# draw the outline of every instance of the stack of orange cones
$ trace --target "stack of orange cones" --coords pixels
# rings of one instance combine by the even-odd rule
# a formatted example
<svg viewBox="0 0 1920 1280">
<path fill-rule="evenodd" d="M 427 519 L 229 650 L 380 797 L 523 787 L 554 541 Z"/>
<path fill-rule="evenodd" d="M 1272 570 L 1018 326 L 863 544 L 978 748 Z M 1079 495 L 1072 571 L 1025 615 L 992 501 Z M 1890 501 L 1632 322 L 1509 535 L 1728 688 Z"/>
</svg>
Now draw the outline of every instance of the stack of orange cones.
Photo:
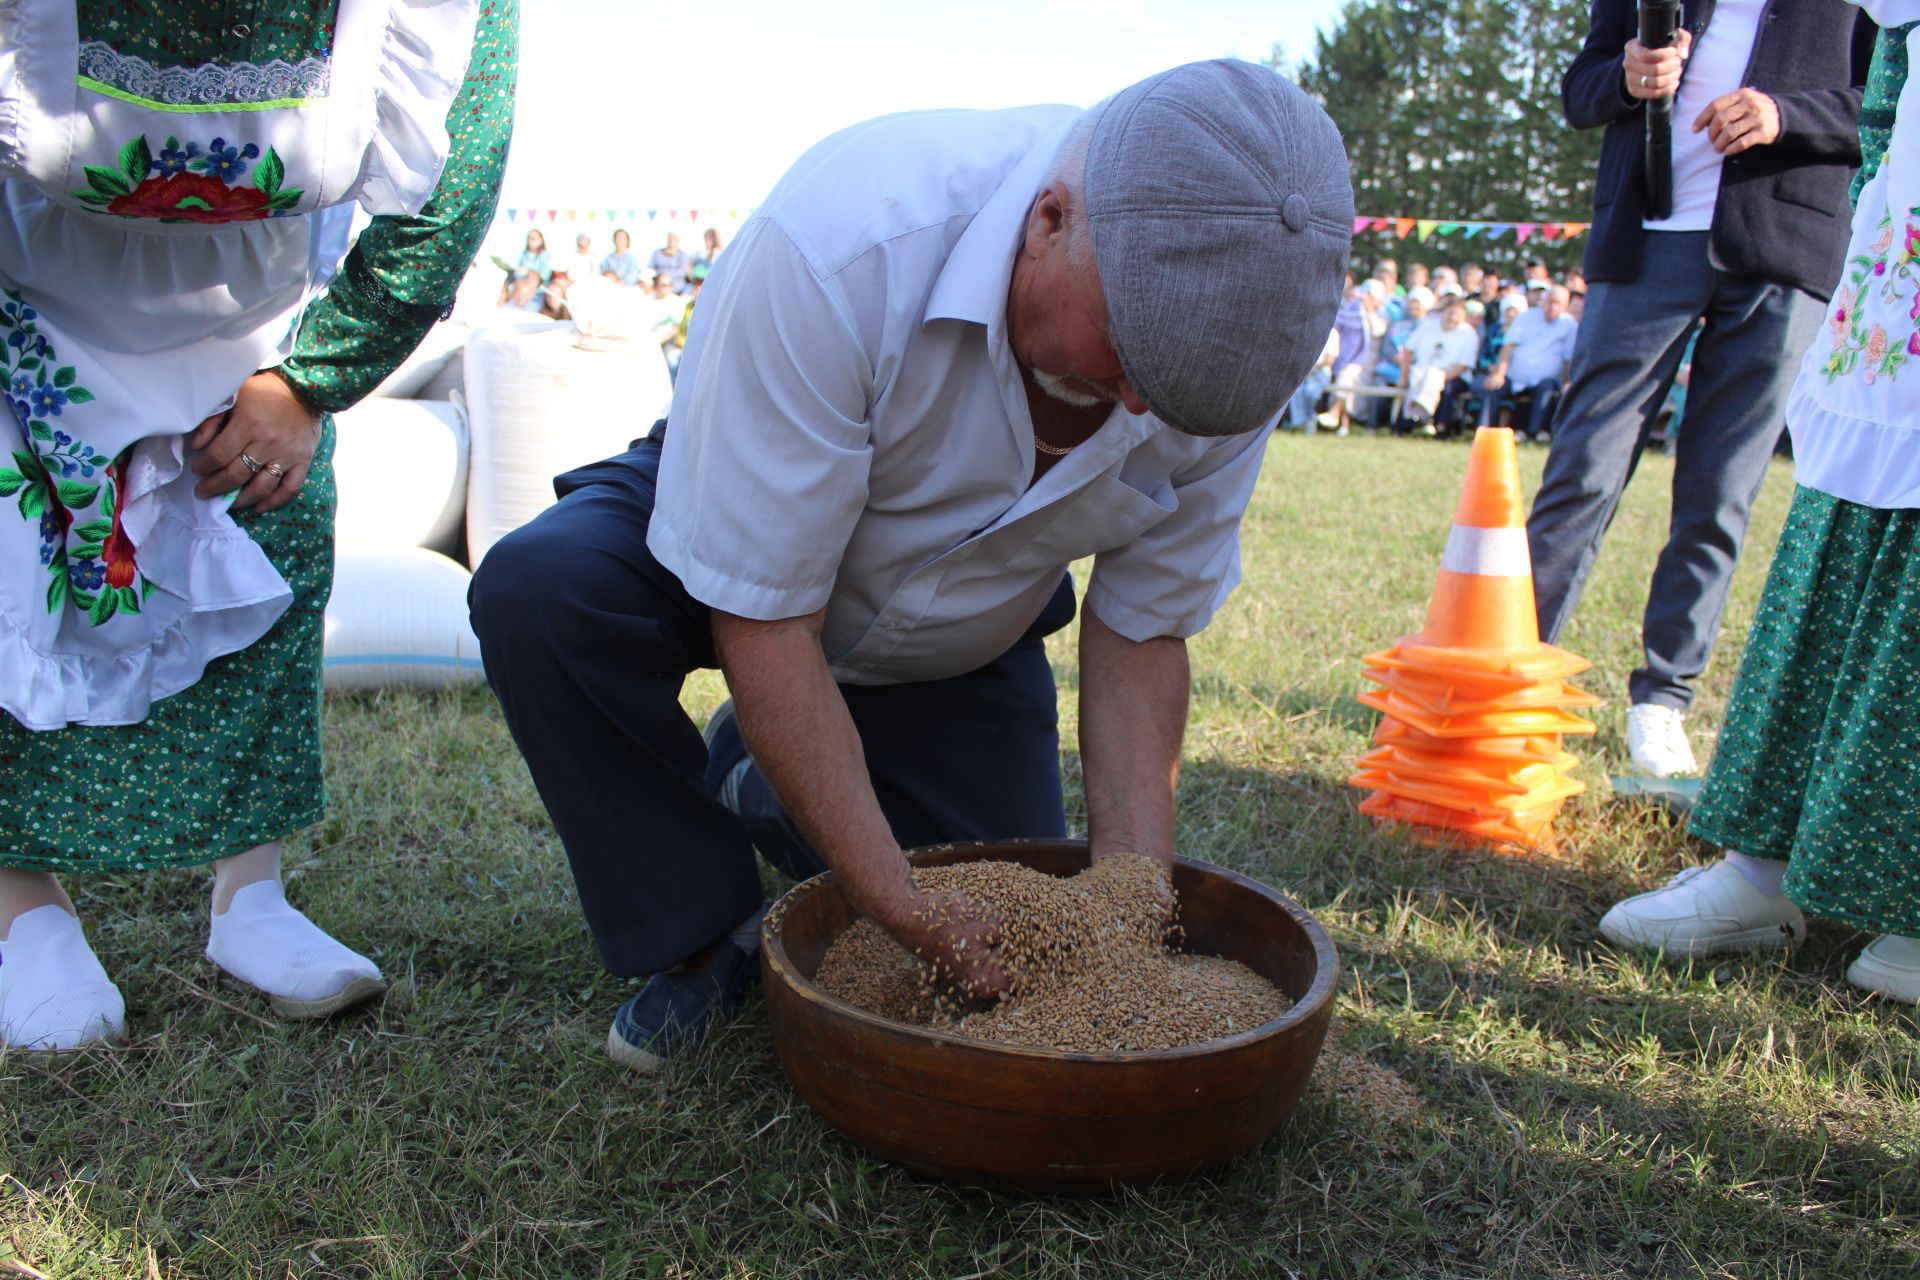
<svg viewBox="0 0 1920 1280">
<path fill-rule="evenodd" d="M 1423 631 L 1365 659 L 1364 677 L 1381 685 L 1359 699 L 1382 713 L 1373 750 L 1361 758 L 1349 783 L 1372 791 L 1360 811 L 1454 842 L 1548 850 L 1553 847 L 1552 822 L 1566 799 L 1585 789 L 1568 775 L 1578 761 L 1562 748 L 1564 736 L 1595 733 L 1594 724 L 1571 709 L 1597 705 L 1598 699 L 1565 682 L 1590 663 L 1540 640 L 1514 440 L 1511 430 L 1483 427 L 1476 432 L 1468 472 Z"/>
</svg>

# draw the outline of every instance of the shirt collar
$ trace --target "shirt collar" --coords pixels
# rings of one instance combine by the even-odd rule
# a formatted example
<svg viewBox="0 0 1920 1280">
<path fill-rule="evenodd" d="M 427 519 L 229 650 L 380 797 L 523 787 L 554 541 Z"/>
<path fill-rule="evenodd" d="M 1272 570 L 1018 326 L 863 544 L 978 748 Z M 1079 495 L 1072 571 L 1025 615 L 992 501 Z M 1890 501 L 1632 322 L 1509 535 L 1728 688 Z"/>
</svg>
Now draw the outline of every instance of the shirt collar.
<svg viewBox="0 0 1920 1280">
<path fill-rule="evenodd" d="M 1013 261 L 1018 250 L 1026 218 L 1053 158 L 1071 125 L 1071 121 L 1040 137 L 1003 180 L 957 240 L 930 293 L 924 319 L 954 319 L 991 326 L 1003 321 Z"/>
</svg>

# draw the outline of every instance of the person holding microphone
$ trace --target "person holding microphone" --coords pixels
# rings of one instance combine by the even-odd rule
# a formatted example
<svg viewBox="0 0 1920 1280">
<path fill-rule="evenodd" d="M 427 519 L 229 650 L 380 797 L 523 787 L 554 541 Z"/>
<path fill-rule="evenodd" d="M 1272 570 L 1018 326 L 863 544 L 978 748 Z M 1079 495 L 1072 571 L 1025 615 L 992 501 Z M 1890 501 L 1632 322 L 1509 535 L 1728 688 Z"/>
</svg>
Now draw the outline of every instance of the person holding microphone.
<svg viewBox="0 0 1920 1280">
<path fill-rule="evenodd" d="M 1656 565 L 1643 622 L 1644 663 L 1631 677 L 1626 739 L 1636 768 L 1657 777 L 1698 772 L 1681 720 L 1713 646 L 1750 511 L 1778 437 L 1795 354 L 1807 346 L 1840 271 L 1847 239 L 1846 188 L 1860 156 L 1855 129 L 1876 27 L 1843 0 L 1774 4 L 1761 0 L 1686 0 L 1672 46 L 1650 50 L 1637 38 L 1635 0 L 1593 0 L 1589 34 L 1562 80 L 1564 114 L 1575 128 L 1606 127 L 1584 268 L 1590 289 L 1544 476 L 1528 524 L 1541 635 L 1556 643 L 1576 606 L 1604 535 L 1696 325 L 1706 319 L 1690 378 L 1687 430 L 1677 446 L 1671 535 Z M 1671 98 L 1671 208 L 1664 218 L 1650 204 L 1647 177 L 1648 106 Z"/>
</svg>

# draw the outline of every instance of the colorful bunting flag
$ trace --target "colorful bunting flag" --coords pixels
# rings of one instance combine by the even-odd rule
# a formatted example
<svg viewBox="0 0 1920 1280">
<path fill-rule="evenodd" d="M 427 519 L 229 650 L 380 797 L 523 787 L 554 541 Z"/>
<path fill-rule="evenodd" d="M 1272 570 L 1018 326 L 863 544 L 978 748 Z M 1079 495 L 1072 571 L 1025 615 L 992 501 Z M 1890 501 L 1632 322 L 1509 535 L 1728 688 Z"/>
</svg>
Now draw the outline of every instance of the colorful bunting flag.
<svg viewBox="0 0 1920 1280">
<path fill-rule="evenodd" d="M 1493 240 L 1513 231 L 1519 244 L 1536 237 L 1549 241 L 1565 240 L 1588 233 L 1592 224 L 1583 222 L 1512 223 L 1455 219 L 1447 220 L 1391 216 L 1357 215 L 1352 222 L 1352 232 L 1356 235 L 1371 232 L 1391 232 L 1398 240 L 1413 235 L 1423 242 L 1436 233 L 1443 237 L 1454 236 L 1471 239 L 1478 236 Z"/>
<path fill-rule="evenodd" d="M 507 211 L 510 223 L 515 221 L 518 210 L 510 208 Z"/>
</svg>

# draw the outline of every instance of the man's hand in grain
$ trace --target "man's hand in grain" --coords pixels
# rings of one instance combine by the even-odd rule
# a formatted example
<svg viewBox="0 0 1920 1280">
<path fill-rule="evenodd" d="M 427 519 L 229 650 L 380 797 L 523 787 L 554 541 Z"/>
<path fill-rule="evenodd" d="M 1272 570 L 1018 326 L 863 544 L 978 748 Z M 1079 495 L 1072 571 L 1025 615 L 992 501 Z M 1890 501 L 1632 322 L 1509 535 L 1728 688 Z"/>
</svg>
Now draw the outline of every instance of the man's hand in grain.
<svg viewBox="0 0 1920 1280">
<path fill-rule="evenodd" d="M 1727 156 L 1735 155 L 1751 147 L 1775 143 L 1781 135 L 1781 118 L 1778 106 L 1769 96 L 1750 87 L 1740 89 L 1716 99 L 1705 108 L 1692 124 L 1692 132 L 1709 131 L 1710 140 L 1716 151 Z"/>
<path fill-rule="evenodd" d="M 922 907 L 914 913 L 919 924 L 911 941 L 914 949 L 965 997 L 977 1001 L 992 1001 L 1009 993 L 1012 985 L 1002 963 L 1000 946 L 1003 932 L 998 916 L 986 905 L 957 892 L 926 893 Z"/>
<path fill-rule="evenodd" d="M 303 485 L 320 435 L 320 420 L 275 372 L 254 374 L 241 385 L 232 409 L 202 421 L 189 438 L 189 449 L 197 453 L 191 469 L 202 478 L 195 488 L 196 496 L 209 498 L 240 490 L 231 508 L 236 511 L 257 505 L 263 513 L 291 503 Z"/>
</svg>

